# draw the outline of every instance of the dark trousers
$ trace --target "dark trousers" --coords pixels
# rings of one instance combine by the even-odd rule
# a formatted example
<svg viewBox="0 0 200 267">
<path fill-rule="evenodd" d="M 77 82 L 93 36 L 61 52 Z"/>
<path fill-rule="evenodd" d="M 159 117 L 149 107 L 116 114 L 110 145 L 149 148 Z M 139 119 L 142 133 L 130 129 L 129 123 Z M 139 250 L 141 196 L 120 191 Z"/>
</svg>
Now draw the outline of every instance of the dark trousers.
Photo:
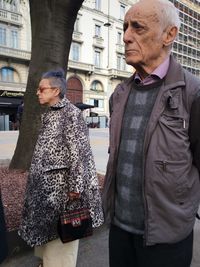
<svg viewBox="0 0 200 267">
<path fill-rule="evenodd" d="M 173 244 L 158 244 L 151 246 L 144 246 L 143 241 L 143 236 L 139 235 L 132 234 L 123 230 L 116 226 L 111 225 L 109 236 L 109 253 L 110 267 L 189 267 L 191 263 L 192 258 L 193 242 L 193 232 L 185 239 L 177 243 Z"/>
</svg>

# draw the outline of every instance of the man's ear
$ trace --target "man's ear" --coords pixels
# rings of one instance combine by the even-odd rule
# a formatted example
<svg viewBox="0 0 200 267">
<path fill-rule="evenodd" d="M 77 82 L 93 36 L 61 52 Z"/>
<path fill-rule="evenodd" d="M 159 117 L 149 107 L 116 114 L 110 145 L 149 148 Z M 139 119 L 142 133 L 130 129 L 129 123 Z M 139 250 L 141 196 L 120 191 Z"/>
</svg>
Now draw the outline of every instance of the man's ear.
<svg viewBox="0 0 200 267">
<path fill-rule="evenodd" d="M 167 47 L 173 44 L 174 41 L 178 33 L 178 30 L 176 26 L 168 26 L 165 31 L 163 37 L 163 46 Z"/>
</svg>

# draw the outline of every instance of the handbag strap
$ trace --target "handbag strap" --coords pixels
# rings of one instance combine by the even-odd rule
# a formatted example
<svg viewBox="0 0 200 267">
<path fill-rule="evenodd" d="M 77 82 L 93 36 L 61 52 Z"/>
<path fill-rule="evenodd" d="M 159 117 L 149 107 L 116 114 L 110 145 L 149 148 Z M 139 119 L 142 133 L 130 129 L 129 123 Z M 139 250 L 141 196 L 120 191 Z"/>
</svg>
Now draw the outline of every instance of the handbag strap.
<svg viewBox="0 0 200 267">
<path fill-rule="evenodd" d="M 77 204 L 79 201 L 80 205 L 80 206 L 84 206 L 83 203 L 83 198 L 81 197 L 77 199 L 70 200 L 70 199 L 68 196 L 67 199 L 65 203 L 64 204 L 63 210 L 66 211 L 71 209 L 67 208 L 71 205 L 68 204 L 71 204 L 77 201 Z"/>
</svg>

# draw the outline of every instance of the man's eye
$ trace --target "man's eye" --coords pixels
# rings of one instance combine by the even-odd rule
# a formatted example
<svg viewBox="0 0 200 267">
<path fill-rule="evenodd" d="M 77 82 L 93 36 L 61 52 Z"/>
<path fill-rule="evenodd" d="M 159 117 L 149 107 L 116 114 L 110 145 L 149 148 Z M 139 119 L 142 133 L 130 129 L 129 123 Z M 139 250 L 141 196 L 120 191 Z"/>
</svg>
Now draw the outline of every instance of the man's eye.
<svg viewBox="0 0 200 267">
<path fill-rule="evenodd" d="M 131 26 L 136 29 L 142 29 L 143 28 L 141 24 L 140 26 L 140 24 L 136 22 L 132 22 Z"/>
</svg>

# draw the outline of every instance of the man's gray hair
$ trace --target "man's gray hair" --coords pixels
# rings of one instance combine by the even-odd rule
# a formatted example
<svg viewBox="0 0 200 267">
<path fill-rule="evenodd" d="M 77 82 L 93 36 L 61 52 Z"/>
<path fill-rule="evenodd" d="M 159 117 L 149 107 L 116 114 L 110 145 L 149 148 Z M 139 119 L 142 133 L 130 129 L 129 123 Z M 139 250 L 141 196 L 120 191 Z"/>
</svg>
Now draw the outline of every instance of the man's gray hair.
<svg viewBox="0 0 200 267">
<path fill-rule="evenodd" d="M 173 3 L 168 0 L 158 0 L 158 4 L 160 3 L 164 8 L 162 13 L 163 19 L 165 26 L 173 25 L 177 27 L 178 31 L 180 29 L 181 21 L 179 17 L 179 10 L 175 7 Z"/>
<path fill-rule="evenodd" d="M 66 91 L 67 85 L 65 77 L 65 73 L 63 69 L 60 69 L 56 70 L 52 70 L 47 72 L 42 75 L 42 79 L 49 79 L 51 87 L 58 87 L 60 89 L 60 93 L 59 96 L 61 99 L 66 95 Z"/>
</svg>

